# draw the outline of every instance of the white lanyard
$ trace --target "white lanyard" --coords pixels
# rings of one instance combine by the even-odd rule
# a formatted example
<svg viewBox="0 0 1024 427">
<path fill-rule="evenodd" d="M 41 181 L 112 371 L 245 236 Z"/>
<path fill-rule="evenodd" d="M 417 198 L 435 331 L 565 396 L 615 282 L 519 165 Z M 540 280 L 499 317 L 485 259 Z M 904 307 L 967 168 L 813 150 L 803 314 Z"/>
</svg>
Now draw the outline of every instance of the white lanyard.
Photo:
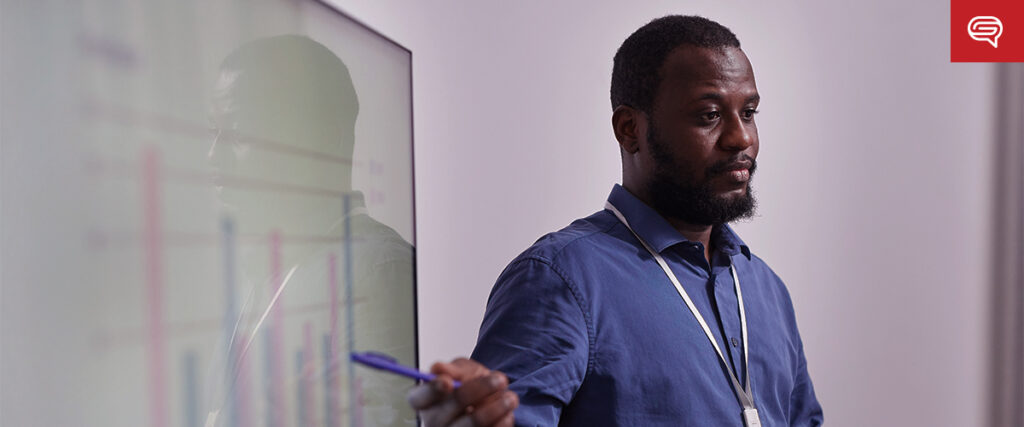
<svg viewBox="0 0 1024 427">
<path fill-rule="evenodd" d="M 668 277 L 702 328 L 726 369 L 729 375 L 736 396 L 743 409 L 743 417 L 746 427 L 757 427 L 761 426 L 750 385 L 750 373 L 748 369 L 748 334 L 743 299 L 738 277 L 734 267 L 730 262 L 730 270 L 733 278 L 735 291 L 739 307 L 743 348 L 743 362 L 746 375 L 744 387 L 742 386 L 731 368 L 706 322 L 679 281 L 662 256 L 651 247 L 633 229 L 618 209 L 608 201 L 604 207 L 613 213 L 633 234 L 654 258 Z"/>
</svg>

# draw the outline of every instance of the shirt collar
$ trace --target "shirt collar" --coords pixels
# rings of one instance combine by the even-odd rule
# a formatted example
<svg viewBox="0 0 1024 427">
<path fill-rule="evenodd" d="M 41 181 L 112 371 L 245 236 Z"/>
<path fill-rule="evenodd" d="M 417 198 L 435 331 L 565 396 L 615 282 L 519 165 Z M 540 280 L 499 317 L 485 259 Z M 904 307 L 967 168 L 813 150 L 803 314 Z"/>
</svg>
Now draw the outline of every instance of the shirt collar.
<svg viewBox="0 0 1024 427">
<path fill-rule="evenodd" d="M 663 216 L 635 196 L 619 184 L 615 184 L 608 198 L 608 202 L 615 206 L 622 214 L 636 233 L 654 249 L 660 253 L 666 249 L 677 244 L 688 242 Z M 726 223 L 713 228 L 712 236 L 718 249 L 724 253 L 731 255 L 741 252 L 750 260 L 750 249 Z"/>
</svg>

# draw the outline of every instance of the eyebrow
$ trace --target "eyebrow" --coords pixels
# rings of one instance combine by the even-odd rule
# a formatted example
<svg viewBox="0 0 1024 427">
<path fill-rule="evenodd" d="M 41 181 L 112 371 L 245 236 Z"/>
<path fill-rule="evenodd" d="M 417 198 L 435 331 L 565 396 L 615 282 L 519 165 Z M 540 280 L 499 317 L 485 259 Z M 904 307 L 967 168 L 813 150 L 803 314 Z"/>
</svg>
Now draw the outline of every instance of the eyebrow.
<svg viewBox="0 0 1024 427">
<path fill-rule="evenodd" d="M 702 95 L 695 99 L 694 101 L 709 100 L 722 100 L 723 96 L 718 93 L 709 92 Z M 755 103 L 760 101 L 760 94 L 756 93 L 748 97 L 747 97 L 744 103 Z"/>
</svg>

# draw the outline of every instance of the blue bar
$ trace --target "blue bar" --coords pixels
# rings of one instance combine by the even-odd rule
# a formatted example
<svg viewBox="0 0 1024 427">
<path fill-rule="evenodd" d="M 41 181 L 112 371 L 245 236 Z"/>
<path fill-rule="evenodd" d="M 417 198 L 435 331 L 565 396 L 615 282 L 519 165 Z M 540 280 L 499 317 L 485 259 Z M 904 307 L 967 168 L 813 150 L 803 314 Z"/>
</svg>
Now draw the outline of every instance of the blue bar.
<svg viewBox="0 0 1024 427">
<path fill-rule="evenodd" d="M 304 384 L 308 380 L 304 375 L 304 355 L 302 349 L 296 352 L 295 360 L 296 366 L 296 378 L 299 378 L 297 390 L 297 427 L 304 427 L 311 426 L 311 420 L 307 420 L 305 411 L 306 403 L 309 396 L 306 396 Z"/>
<path fill-rule="evenodd" d="M 224 405 L 227 411 L 227 426 L 238 427 L 238 404 L 235 391 L 237 386 L 238 371 L 239 367 L 236 363 L 238 350 L 234 342 L 234 328 L 238 315 L 236 307 L 236 260 L 235 256 L 236 244 L 234 221 L 229 217 L 223 217 L 221 223 L 222 239 L 223 275 L 225 290 L 225 310 L 222 325 L 223 330 L 224 350 L 226 361 L 224 396 L 225 400 Z"/>
<path fill-rule="evenodd" d="M 201 427 L 199 416 L 198 378 L 197 359 L 195 352 L 191 351 L 187 351 L 183 356 L 184 394 L 183 398 L 184 406 L 184 422 L 187 427 Z"/>
<path fill-rule="evenodd" d="M 344 248 L 344 264 L 346 315 L 346 329 L 347 353 L 355 352 L 354 343 L 354 288 L 354 275 L 353 268 L 351 218 L 351 196 L 347 192 L 343 197 L 343 212 L 344 218 L 343 222 L 344 238 L 343 242 Z M 347 360 L 347 379 L 349 391 L 349 403 L 348 410 L 351 421 L 351 426 L 357 427 L 358 420 L 356 407 L 357 403 L 355 385 L 355 374 L 354 365 L 351 360 Z"/>
</svg>

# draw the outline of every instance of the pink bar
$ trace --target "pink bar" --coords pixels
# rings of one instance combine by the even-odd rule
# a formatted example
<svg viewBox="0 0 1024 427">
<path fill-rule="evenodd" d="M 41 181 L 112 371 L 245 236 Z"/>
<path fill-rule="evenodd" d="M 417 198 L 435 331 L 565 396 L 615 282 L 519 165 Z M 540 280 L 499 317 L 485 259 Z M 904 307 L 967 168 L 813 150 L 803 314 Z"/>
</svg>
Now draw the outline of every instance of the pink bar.
<svg viewBox="0 0 1024 427">
<path fill-rule="evenodd" d="M 154 149 L 146 149 L 143 154 L 142 164 L 143 174 L 144 228 L 143 234 L 145 253 L 147 312 L 147 347 L 149 378 L 150 425 L 154 427 L 165 427 L 167 423 L 166 380 L 164 375 L 165 359 L 163 317 L 163 280 L 160 189 L 160 154 Z"/>
<path fill-rule="evenodd" d="M 314 382 L 315 384 L 314 369 L 314 350 L 312 338 L 312 326 L 308 321 L 304 324 L 303 337 L 303 364 L 301 386 L 303 387 L 305 399 L 303 408 L 304 414 L 304 418 L 309 425 L 315 425 L 314 419 L 315 415 Z"/>
<path fill-rule="evenodd" d="M 243 346 L 240 346 L 232 350 L 237 364 L 237 378 L 234 386 L 235 400 L 237 407 L 237 412 L 235 413 L 236 421 L 235 427 L 249 427 L 253 425 L 250 418 L 251 410 L 251 406 L 249 400 L 249 394 L 250 382 L 248 374 L 248 357 L 240 351 Z M 241 343 L 246 343 L 251 339 L 243 334 L 239 334 L 235 341 Z"/>
<path fill-rule="evenodd" d="M 361 378 L 355 378 L 356 400 L 357 404 L 356 407 L 351 409 L 354 411 L 354 427 L 360 427 L 364 426 L 362 409 L 365 405 L 364 398 L 361 385 Z"/>
<path fill-rule="evenodd" d="M 328 274 L 330 298 L 330 325 L 329 329 L 330 333 L 330 353 L 333 361 L 337 351 L 338 319 L 339 321 L 339 298 L 337 280 L 336 256 L 333 252 L 328 254 Z"/>
<path fill-rule="evenodd" d="M 339 298 L 336 263 L 337 257 L 333 252 L 328 254 L 328 274 L 330 298 L 330 316 L 329 341 L 330 367 L 325 367 L 329 373 L 328 377 L 330 394 L 329 401 L 329 411 L 331 420 L 340 420 L 341 412 L 339 405 L 341 397 L 341 382 L 339 381 L 340 365 L 337 350 L 338 337 L 339 305 Z"/>
<path fill-rule="evenodd" d="M 272 400 L 270 404 L 274 405 L 272 425 L 282 427 L 286 425 L 285 421 L 287 412 L 285 386 L 283 359 L 284 333 L 284 313 L 282 309 L 284 299 L 282 294 L 276 300 L 271 308 L 271 349 L 270 353 L 271 383 L 270 382 Z M 283 284 L 281 257 L 281 236 L 279 231 L 275 230 L 270 233 L 271 276 L 271 295 L 276 295 Z"/>
</svg>

